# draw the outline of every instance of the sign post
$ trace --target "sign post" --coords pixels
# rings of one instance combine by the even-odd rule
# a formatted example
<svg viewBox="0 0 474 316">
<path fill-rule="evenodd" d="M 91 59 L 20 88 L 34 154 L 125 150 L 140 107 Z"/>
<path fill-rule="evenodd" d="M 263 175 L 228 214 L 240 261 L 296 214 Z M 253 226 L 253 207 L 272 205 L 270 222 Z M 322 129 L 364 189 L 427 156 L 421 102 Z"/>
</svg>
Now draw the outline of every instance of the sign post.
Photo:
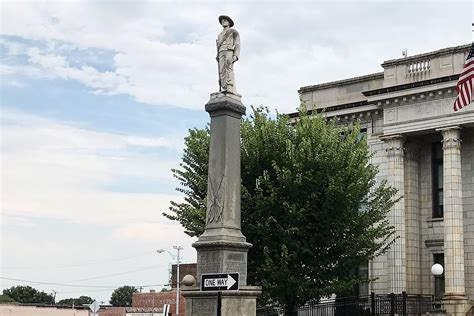
<svg viewBox="0 0 474 316">
<path fill-rule="evenodd" d="M 100 306 L 96 300 L 94 300 L 89 306 L 90 310 L 92 311 L 94 316 L 97 315 L 97 311 L 99 311 L 100 307 Z"/>
<path fill-rule="evenodd" d="M 163 311 L 162 316 L 169 316 L 170 305 L 168 304 L 164 304 L 163 309 Z"/>
</svg>

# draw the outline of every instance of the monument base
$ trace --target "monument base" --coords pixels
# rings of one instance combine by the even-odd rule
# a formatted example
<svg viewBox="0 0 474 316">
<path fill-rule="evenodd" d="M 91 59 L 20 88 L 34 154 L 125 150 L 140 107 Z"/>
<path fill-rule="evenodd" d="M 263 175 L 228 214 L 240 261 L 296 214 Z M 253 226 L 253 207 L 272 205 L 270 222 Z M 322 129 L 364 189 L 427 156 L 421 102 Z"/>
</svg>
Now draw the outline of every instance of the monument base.
<svg viewBox="0 0 474 316">
<path fill-rule="evenodd" d="M 237 94 L 218 92 L 214 93 L 211 93 L 209 102 L 205 106 L 205 110 L 211 114 L 211 118 L 213 116 L 212 112 L 222 112 L 222 110 L 230 110 L 230 112 L 236 112 L 237 114 L 236 118 L 240 119 L 241 115 L 245 114 L 245 107 L 241 101 L 241 96 Z M 231 114 L 227 111 L 227 115 Z"/>
<path fill-rule="evenodd" d="M 243 286 L 237 291 L 225 291 L 221 292 L 221 302 L 220 306 L 221 311 L 220 316 L 256 316 L 256 299 L 261 293 L 261 288 L 254 286 Z M 200 291 L 197 287 L 181 291 L 186 301 L 186 312 L 185 316 L 203 316 L 218 315 L 218 292 L 213 291 L 205 292 Z"/>
<path fill-rule="evenodd" d="M 465 316 L 471 307 L 472 306 L 466 296 L 458 295 L 445 295 L 442 300 L 443 305 L 448 314 L 452 316 Z"/>
</svg>

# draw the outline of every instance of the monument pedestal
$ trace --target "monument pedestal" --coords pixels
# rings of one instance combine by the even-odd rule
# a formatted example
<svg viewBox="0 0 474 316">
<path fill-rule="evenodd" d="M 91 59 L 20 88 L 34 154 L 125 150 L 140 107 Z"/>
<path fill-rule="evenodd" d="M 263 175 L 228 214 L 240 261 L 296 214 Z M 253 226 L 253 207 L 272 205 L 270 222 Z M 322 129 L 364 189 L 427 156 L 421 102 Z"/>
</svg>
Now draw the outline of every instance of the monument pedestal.
<svg viewBox="0 0 474 316">
<path fill-rule="evenodd" d="M 227 291 L 221 292 L 221 316 L 239 316 L 256 315 L 256 299 L 261 293 L 261 288 L 253 286 L 243 286 L 237 291 Z M 199 288 L 194 288 L 183 291 L 182 294 L 186 300 L 186 312 L 185 316 L 209 316 L 218 315 L 218 292 L 201 292 Z"/>
<path fill-rule="evenodd" d="M 245 236 L 241 233 L 240 150 L 240 120 L 245 111 L 245 107 L 242 103 L 239 95 L 227 93 L 213 93 L 205 108 L 211 118 L 211 137 L 210 142 L 206 221 L 205 231 L 193 245 L 197 252 L 197 287 L 182 290 L 182 294 L 186 299 L 186 316 L 204 316 L 217 315 L 218 305 L 218 291 L 199 291 L 202 274 L 239 273 L 239 290 L 233 291 L 222 291 L 220 308 L 222 316 L 256 316 L 256 299 L 261 293 L 261 287 L 247 286 L 247 252 L 252 245 L 246 242 Z"/>
<path fill-rule="evenodd" d="M 223 273 L 239 273 L 239 283 L 242 287 L 247 285 L 247 254 L 248 250 L 251 246 L 251 244 L 245 242 L 241 243 L 236 243 L 219 241 L 211 242 L 200 242 L 198 241 L 192 245 L 197 251 L 197 277 L 198 275 L 197 285 L 200 286 L 200 277 L 202 274 Z"/>
</svg>

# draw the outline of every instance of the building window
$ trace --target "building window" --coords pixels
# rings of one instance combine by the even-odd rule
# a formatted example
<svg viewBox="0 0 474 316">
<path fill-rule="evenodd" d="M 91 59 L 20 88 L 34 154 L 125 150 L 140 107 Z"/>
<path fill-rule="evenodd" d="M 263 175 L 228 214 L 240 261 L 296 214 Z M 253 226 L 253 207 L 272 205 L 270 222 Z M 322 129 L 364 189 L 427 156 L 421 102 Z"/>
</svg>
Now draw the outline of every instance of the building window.
<svg viewBox="0 0 474 316">
<path fill-rule="evenodd" d="M 433 192 L 432 191 L 433 198 L 432 200 L 433 206 L 432 218 L 443 218 L 443 151 L 441 143 L 433 143 L 432 148 L 432 182 Z"/>
<path fill-rule="evenodd" d="M 369 294 L 369 286 L 368 282 L 361 282 L 363 283 L 356 284 L 353 289 L 353 292 L 355 296 L 368 296 Z M 369 275 L 368 262 L 367 262 L 360 265 L 356 268 L 354 269 L 354 273 L 356 277 L 359 277 L 363 279 L 368 279 Z"/>
<path fill-rule="evenodd" d="M 435 301 L 436 300 L 441 300 L 445 292 L 445 274 L 443 270 L 443 274 L 439 276 L 434 276 Z M 440 253 L 442 254 L 434 254 L 433 257 L 434 264 L 438 263 L 439 264 L 444 268 L 444 254 Z"/>
<path fill-rule="evenodd" d="M 360 130 L 360 132 L 357 138 L 357 142 L 363 141 L 362 140 L 367 138 L 367 128 L 363 127 Z"/>
</svg>

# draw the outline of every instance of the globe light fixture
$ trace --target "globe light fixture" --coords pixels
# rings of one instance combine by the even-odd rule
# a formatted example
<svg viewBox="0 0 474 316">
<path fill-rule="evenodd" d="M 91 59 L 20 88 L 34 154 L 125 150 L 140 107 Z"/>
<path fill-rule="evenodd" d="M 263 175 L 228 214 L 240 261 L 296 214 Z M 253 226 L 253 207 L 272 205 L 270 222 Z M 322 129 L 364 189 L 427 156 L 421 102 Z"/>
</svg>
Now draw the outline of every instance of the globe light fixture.
<svg viewBox="0 0 474 316">
<path fill-rule="evenodd" d="M 442 265 L 437 263 L 435 264 L 431 267 L 431 273 L 435 276 L 439 276 L 443 274 L 444 270 Z"/>
</svg>

